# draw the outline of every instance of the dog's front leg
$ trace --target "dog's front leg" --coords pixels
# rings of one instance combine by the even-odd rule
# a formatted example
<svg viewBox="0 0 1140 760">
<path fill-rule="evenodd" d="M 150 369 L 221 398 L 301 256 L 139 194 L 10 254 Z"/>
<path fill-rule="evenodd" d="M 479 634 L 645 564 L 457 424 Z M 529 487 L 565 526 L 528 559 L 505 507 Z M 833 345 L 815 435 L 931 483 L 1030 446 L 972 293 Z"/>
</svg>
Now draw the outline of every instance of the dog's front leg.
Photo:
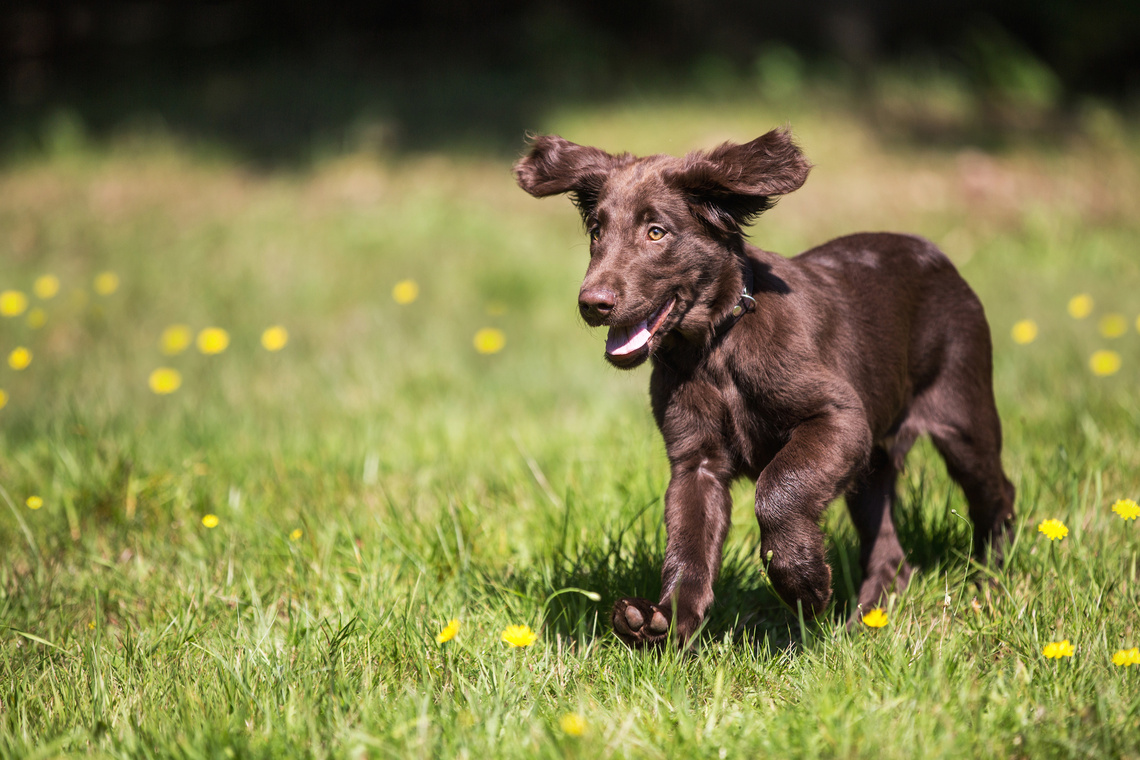
<svg viewBox="0 0 1140 760">
<path fill-rule="evenodd" d="M 716 455 L 696 454 L 673 461 L 671 480 L 665 496 L 665 517 L 667 532 L 666 554 L 662 571 L 662 596 L 657 605 L 640 598 L 623 598 L 616 602 L 613 613 L 614 631 L 630 645 L 656 644 L 665 640 L 672 619 L 678 643 L 685 644 L 699 626 L 713 598 L 712 584 L 720 570 L 723 544 L 730 524 L 732 503 L 729 488 L 731 473 L 724 458 Z"/>
<path fill-rule="evenodd" d="M 826 507 L 843 489 L 852 476 L 865 466 L 871 447 L 871 432 L 861 414 L 832 411 L 811 419 L 797 427 L 786 444 L 760 474 L 756 492 L 756 513 L 761 531 L 761 552 L 768 560 L 768 574 L 776 592 L 791 607 L 801 606 L 804 617 L 810 619 L 824 610 L 830 599 L 831 570 L 825 561 L 823 535 L 819 523 Z"/>
</svg>

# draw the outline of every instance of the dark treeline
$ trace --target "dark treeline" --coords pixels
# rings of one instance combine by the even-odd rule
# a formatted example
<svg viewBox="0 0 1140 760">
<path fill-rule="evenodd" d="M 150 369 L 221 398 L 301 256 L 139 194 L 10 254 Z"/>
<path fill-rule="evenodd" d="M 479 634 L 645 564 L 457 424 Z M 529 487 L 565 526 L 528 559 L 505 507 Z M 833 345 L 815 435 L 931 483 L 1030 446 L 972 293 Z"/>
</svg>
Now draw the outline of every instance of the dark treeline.
<svg viewBox="0 0 1140 760">
<path fill-rule="evenodd" d="M 928 0 L 828 0 L 793 2 L 769 0 L 651 0 L 634 4 L 611 1 L 435 0 L 423 3 L 232 0 L 225 2 L 9 2 L 0 4 L 3 86 L 0 137 L 9 145 L 32 142 L 54 115 L 68 113 L 95 135 L 141 120 L 156 119 L 175 131 L 222 140 L 256 156 L 271 157 L 295 153 L 319 135 L 342 134 L 403 148 L 457 140 L 492 144 L 517 139 L 519 125 L 532 126 L 547 104 L 603 98 L 639 87 L 696 86 L 748 76 L 768 50 L 783 51 L 808 70 L 843 71 L 855 87 L 877 67 L 921 60 L 947 69 L 977 89 L 991 86 L 1010 68 L 1028 61 L 1047 74 L 1050 101 L 1059 107 L 1089 95 L 1126 104 L 1140 99 L 1140 3 L 1133 0 Z"/>
</svg>

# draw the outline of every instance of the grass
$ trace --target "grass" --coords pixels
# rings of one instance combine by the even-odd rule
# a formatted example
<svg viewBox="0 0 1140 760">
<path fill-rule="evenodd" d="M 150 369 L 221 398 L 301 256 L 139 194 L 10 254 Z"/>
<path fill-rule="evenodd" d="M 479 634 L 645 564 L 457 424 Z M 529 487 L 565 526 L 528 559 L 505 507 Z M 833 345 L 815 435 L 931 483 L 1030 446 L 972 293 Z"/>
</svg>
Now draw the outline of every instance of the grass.
<svg viewBox="0 0 1140 760">
<path fill-rule="evenodd" d="M 644 101 L 556 113 L 537 128 L 615 149 L 678 152 L 725 138 L 744 140 L 789 118 L 816 167 L 809 183 L 759 222 L 753 239 L 787 254 L 857 228 L 921 232 L 942 244 L 983 298 L 994 330 L 997 399 L 1005 422 L 1007 470 L 1019 489 L 1019 531 L 1007 568 L 986 585 L 969 562 L 965 504 L 928 444 L 915 447 L 903 483 L 899 533 L 919 571 L 907 593 L 890 601 L 888 626 L 847 633 L 842 624 L 857 583 L 855 536 L 839 503 L 826 517 L 837 604 L 821 624 L 804 628 L 774 597 L 761 571 L 750 484 L 741 483 L 715 607 L 695 652 L 631 653 L 608 632 L 607 608 L 620 594 L 656 595 L 664 541 L 660 509 L 668 471 L 648 409 L 645 371 L 619 374 L 601 362 L 601 338 L 575 319 L 575 295 L 586 258 L 584 236 L 568 202 L 531 200 L 512 185 L 508 160 L 476 156 L 332 157 L 306 169 L 263 173 L 160 134 L 67 147 L 11 162 L 0 177 L 0 288 L 31 293 L 35 277 L 52 272 L 64 286 L 51 300 L 30 299 L 47 321 L 33 329 L 23 315 L 0 319 L 0 355 L 26 345 L 33 361 L 21 372 L 0 364 L 0 553 L 0 757 L 850 757 L 1136 757 L 1140 736 L 1140 669 L 1113 666 L 1113 652 L 1139 644 L 1138 528 L 1110 512 L 1114 500 L 1140 496 L 1140 404 L 1135 393 L 1140 305 L 1140 132 L 1104 111 L 1060 141 L 1015 140 L 998 154 L 885 141 L 854 112 L 822 103 L 796 110 L 741 102 Z M 160 353 L 159 334 L 173 323 L 226 328 L 232 344 L 219 355 Z M 159 365 L 179 370 L 183 386 L 169 396 L 151 393 L 146 378 Z M 1121 371 L 1099 378 L 1087 366 L 1093 350 L 1118 351 Z M 472 338 L 481 327 L 501 329 L 507 341 L 498 353 L 477 353 Z M 540 633 L 531 647 L 508 648 L 499 633 L 517 623 Z M 1119 311 L 1130 329 L 1114 340 L 1098 334 L 1097 319 Z M 290 331 L 283 351 L 264 351 L 259 335 L 277 323 Z M 1064 307 L 1077 292 L 1094 297 L 1093 315 L 1074 321 Z M 1040 326 L 1035 342 L 1015 345 L 1009 331 L 1025 317 Z M 1051 544 L 1035 527 L 1046 518 L 1062 519 L 1071 533 Z M 421 289 L 412 304 L 396 304 L 391 288 L 410 277 Z M 1067 638 L 1076 648 L 1071 659 L 1045 659 L 1044 645 Z M 120 276 L 114 293 L 95 294 L 92 279 L 105 270 Z M 457 637 L 440 646 L 434 638 L 452 617 L 462 621 Z"/>
</svg>

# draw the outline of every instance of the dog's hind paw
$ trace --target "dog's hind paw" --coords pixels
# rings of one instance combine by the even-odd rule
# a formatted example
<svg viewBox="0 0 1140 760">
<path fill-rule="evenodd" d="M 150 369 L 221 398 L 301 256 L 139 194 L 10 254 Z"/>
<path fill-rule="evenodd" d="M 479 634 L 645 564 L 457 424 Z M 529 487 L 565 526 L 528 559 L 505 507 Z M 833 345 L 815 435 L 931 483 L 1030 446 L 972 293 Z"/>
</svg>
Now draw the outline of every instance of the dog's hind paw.
<svg viewBox="0 0 1140 760">
<path fill-rule="evenodd" d="M 668 634 L 670 622 L 670 614 L 668 610 L 645 599 L 637 598 L 624 598 L 618 600 L 613 608 L 612 621 L 614 631 L 623 641 L 632 647 L 640 647 L 659 644 L 664 642 Z"/>
</svg>

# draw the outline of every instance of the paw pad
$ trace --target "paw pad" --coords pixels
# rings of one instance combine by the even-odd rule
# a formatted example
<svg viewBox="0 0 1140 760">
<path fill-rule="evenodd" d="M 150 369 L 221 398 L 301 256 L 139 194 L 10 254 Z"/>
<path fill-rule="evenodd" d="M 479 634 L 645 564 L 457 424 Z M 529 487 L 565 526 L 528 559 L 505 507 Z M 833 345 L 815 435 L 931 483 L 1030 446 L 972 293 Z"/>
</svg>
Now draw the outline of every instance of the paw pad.
<svg viewBox="0 0 1140 760">
<path fill-rule="evenodd" d="M 612 618 L 614 630 L 617 635 L 632 646 L 661 643 L 668 633 L 670 625 L 669 616 L 660 607 L 644 599 L 629 598 L 619 600 L 615 605 Z"/>
</svg>

